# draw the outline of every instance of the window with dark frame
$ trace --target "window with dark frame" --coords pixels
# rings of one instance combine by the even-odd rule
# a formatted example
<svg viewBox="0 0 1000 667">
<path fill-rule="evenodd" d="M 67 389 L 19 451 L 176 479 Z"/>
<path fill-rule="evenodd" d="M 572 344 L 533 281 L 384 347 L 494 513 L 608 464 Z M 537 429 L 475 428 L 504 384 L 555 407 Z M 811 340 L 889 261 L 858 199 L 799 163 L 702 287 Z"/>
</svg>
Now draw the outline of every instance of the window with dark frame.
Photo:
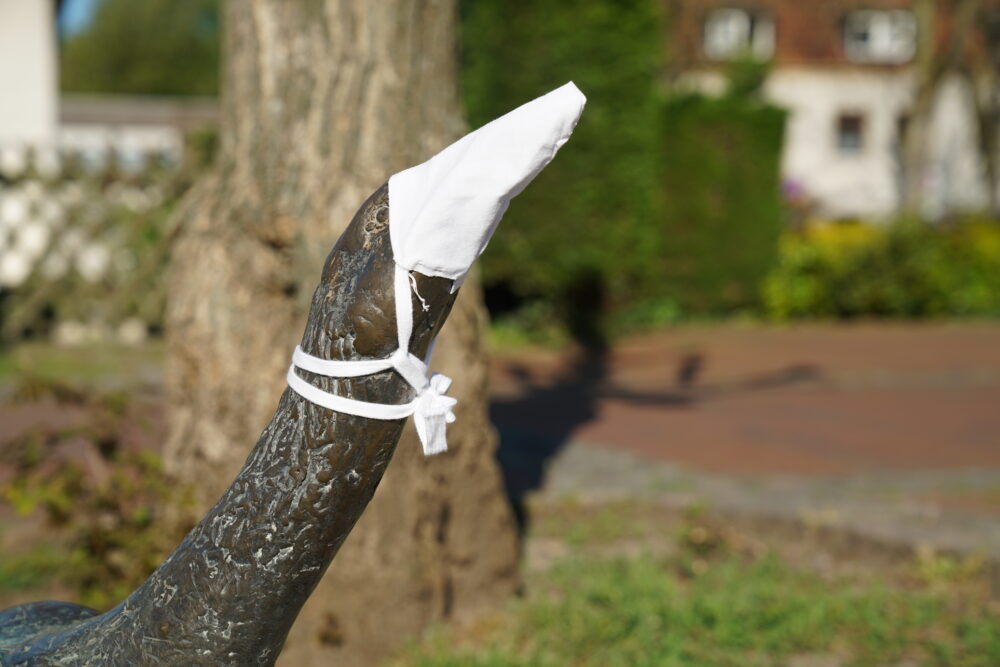
<svg viewBox="0 0 1000 667">
<path fill-rule="evenodd" d="M 704 24 L 703 49 L 706 56 L 713 60 L 730 60 L 744 56 L 765 60 L 773 57 L 775 48 L 775 30 L 774 19 L 766 12 L 737 8 L 723 8 L 712 9 L 706 16 Z"/>
<path fill-rule="evenodd" d="M 855 112 L 842 113 L 837 117 L 836 130 L 836 147 L 841 154 L 857 154 L 862 152 L 864 148 L 864 140 L 865 120 L 863 114 Z"/>
<path fill-rule="evenodd" d="M 910 62 L 914 58 L 916 51 L 917 23 L 914 15 L 911 11 L 903 9 L 854 10 L 847 14 L 843 23 L 843 41 L 846 58 L 851 62 L 866 63 L 899 64 Z"/>
</svg>

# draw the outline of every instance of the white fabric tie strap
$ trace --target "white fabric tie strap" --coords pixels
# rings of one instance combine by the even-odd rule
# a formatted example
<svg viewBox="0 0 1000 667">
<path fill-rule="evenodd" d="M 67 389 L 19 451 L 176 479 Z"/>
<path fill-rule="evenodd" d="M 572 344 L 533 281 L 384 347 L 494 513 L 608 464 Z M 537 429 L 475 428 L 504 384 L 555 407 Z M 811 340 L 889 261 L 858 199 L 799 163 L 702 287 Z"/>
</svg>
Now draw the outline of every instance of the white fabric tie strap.
<svg viewBox="0 0 1000 667">
<path fill-rule="evenodd" d="M 452 409 L 458 402 L 446 394 L 452 380 L 440 373 L 427 378 L 427 363 L 409 352 L 409 343 L 412 332 L 411 285 L 409 272 L 396 264 L 394 279 L 394 295 L 396 306 L 398 348 L 388 359 L 346 361 L 323 359 L 307 354 L 297 345 L 287 375 L 287 381 L 290 388 L 308 401 L 334 411 L 378 420 L 394 420 L 413 415 L 417 432 L 426 456 L 447 451 L 446 424 L 456 421 Z M 324 391 L 308 383 L 295 372 L 296 367 L 322 376 L 347 378 L 360 377 L 392 369 L 417 391 L 416 397 L 407 404 L 384 404 L 355 400 Z"/>
</svg>

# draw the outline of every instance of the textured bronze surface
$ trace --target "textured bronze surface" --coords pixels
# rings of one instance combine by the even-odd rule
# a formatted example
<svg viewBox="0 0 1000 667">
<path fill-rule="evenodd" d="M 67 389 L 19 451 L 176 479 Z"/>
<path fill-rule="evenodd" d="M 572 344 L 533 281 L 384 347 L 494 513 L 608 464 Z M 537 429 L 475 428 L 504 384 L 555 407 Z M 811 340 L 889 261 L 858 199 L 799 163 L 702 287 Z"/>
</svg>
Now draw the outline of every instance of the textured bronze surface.
<svg viewBox="0 0 1000 667">
<path fill-rule="evenodd" d="M 338 413 L 311 404 L 286 388 L 276 412 L 233 483 L 218 502 L 144 584 L 118 606 L 104 614 L 86 618 L 87 609 L 70 606 L 34 625 L 24 622 L 21 643 L 0 644 L 2 665 L 73 665 L 272 665 L 298 612 L 370 500 L 394 452 L 405 420 L 379 421 Z M 364 203 L 328 257 L 312 304 L 301 346 L 309 354 L 330 359 L 386 358 L 397 348 L 393 287 L 394 266 L 389 235 L 388 187 L 384 185 Z M 333 379 L 299 371 L 301 376 L 323 390 L 364 401 L 399 404 L 412 399 L 413 389 L 391 370 L 361 378 Z M 417 287 L 430 309 L 414 308 L 414 328 L 410 351 L 422 358 L 455 302 L 450 280 L 417 275 Z M 24 605 L 0 614 L 30 620 L 36 612 Z M 44 625 L 41 635 L 32 629 Z"/>
</svg>

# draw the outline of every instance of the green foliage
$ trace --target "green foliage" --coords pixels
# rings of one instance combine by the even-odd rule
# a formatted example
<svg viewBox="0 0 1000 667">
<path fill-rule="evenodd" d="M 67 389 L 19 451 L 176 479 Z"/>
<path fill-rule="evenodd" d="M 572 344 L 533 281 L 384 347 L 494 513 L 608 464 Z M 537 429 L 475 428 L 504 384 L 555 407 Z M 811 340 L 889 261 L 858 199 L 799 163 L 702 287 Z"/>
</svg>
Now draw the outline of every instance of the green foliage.
<svg viewBox="0 0 1000 667">
<path fill-rule="evenodd" d="M 694 507 L 685 512 L 672 532 L 662 506 L 634 501 L 597 506 L 569 503 L 538 510 L 543 540 L 563 539 L 573 555 L 530 577 L 526 597 L 476 626 L 438 631 L 405 653 L 397 664 L 424 667 L 503 667 L 516 665 L 561 666 L 779 665 L 793 662 L 855 665 L 913 664 L 991 666 L 1000 658 L 1000 624 L 985 587 L 986 576 L 972 565 L 940 565 L 941 556 L 919 553 L 913 565 L 917 578 L 893 578 L 893 585 L 852 568 L 853 575 L 817 575 L 789 565 L 756 539 Z M 650 550 L 627 558 L 609 556 L 616 543 L 633 555 L 637 543 Z M 930 569 L 933 579 L 922 576 Z"/>
<path fill-rule="evenodd" d="M 902 222 L 884 228 L 858 223 L 812 226 L 800 232 L 786 234 L 782 241 L 778 265 L 764 283 L 763 296 L 766 313 L 774 319 L 815 318 L 888 317 L 1000 316 L 1000 227 L 996 223 L 970 221 L 940 228 L 912 222 Z"/>
<path fill-rule="evenodd" d="M 65 555 L 50 547 L 44 545 L 33 549 L 26 553 L 13 555 L 7 553 L 0 561 L 0 592 L 29 590 L 41 588 L 58 576 L 65 564 Z"/>
<path fill-rule="evenodd" d="M 164 474 L 158 457 L 151 452 L 130 448 L 123 439 L 120 423 L 126 409 L 119 394 L 85 400 L 89 418 L 83 425 L 58 432 L 43 428 L 24 434 L 19 441 L 8 445 L 8 451 L 19 451 L 14 478 L 0 490 L 5 501 L 22 514 L 40 513 L 69 547 L 58 568 L 50 567 L 50 559 L 10 558 L 0 570 L 0 587 L 33 587 L 53 578 L 77 591 L 78 601 L 101 610 L 119 602 L 148 576 L 192 524 L 190 491 Z M 58 398 L 67 392 L 59 387 L 50 393 Z M 174 513 L 165 520 L 167 507 Z"/>
<path fill-rule="evenodd" d="M 433 640 L 405 662 L 422 667 L 468 666 L 548 665 L 782 665 L 795 655 L 830 654 L 846 657 L 845 664 L 894 664 L 907 658 L 934 665 L 994 665 L 1000 658 L 1000 632 L 997 617 L 982 603 L 964 603 L 939 592 L 907 591 L 840 580 L 831 581 L 789 568 L 772 556 L 748 561 L 733 557 L 720 558 L 696 576 L 678 570 L 673 562 L 646 555 L 631 559 L 578 557 L 562 562 L 544 575 L 542 589 L 514 608 L 506 622 L 470 647 Z"/>
<path fill-rule="evenodd" d="M 984 555 L 975 553 L 966 555 L 958 555 L 941 553 L 929 546 L 921 546 L 916 553 L 916 573 L 918 578 L 927 585 L 941 587 L 982 579 L 988 561 Z"/>
<path fill-rule="evenodd" d="M 26 398 L 30 398 L 33 384 L 37 383 L 40 391 L 47 392 L 40 398 L 64 401 L 73 397 L 60 392 L 59 387 L 66 387 L 65 392 L 81 392 L 88 396 L 92 387 L 139 387 L 148 382 L 152 372 L 163 367 L 165 346 L 161 339 L 134 346 L 126 346 L 111 342 L 69 347 L 62 347 L 46 342 L 22 342 L 0 352 L 0 384 L 16 387 L 16 392 Z"/>
<path fill-rule="evenodd" d="M 187 0 L 180 2 L 169 0 L 101 0 L 91 25 L 85 30 L 69 38 L 62 46 L 60 57 L 61 86 L 64 91 L 93 93 L 214 95 L 219 90 L 219 35 L 218 0 Z"/>
<path fill-rule="evenodd" d="M 664 132 L 662 157 L 663 199 L 662 249 L 659 254 L 663 289 L 685 314 L 714 315 L 755 307 L 760 283 L 774 262 L 783 221 L 779 189 L 779 164 L 786 112 L 747 97 L 728 96 L 717 98 L 692 95 L 676 97 L 668 102 L 664 111 Z"/>
<path fill-rule="evenodd" d="M 5 498 L 22 513 L 29 513 L 37 509 L 43 511 L 48 520 L 70 534 L 70 551 L 57 574 L 60 581 L 78 590 L 81 603 L 98 608 L 108 608 L 122 599 L 142 582 L 159 564 L 175 543 L 175 536 L 153 522 L 165 505 L 178 500 L 161 472 L 158 459 L 150 454 L 121 454 L 109 460 L 111 472 L 107 480 L 97 483 L 90 481 L 77 466 L 69 465 L 43 475 L 23 475 L 4 489 Z"/>
<path fill-rule="evenodd" d="M 727 96 L 735 98 L 748 99 L 756 97 L 760 94 L 770 71 L 770 63 L 751 57 L 743 57 L 731 61 L 726 69 L 727 87 Z"/>
<path fill-rule="evenodd" d="M 571 140 L 528 189 L 513 201 L 482 265 L 486 284 L 506 282 L 523 298 L 546 301 L 571 330 L 580 321 L 579 313 L 571 312 L 583 285 L 588 291 L 586 307 L 595 319 L 605 306 L 613 306 L 649 289 L 656 260 L 658 232 L 653 224 L 659 100 L 654 86 L 660 64 L 660 23 L 656 3 L 637 0 L 623 2 L 559 0 L 514 3 L 507 0 L 472 0 L 462 3 L 463 91 L 470 124 L 475 127 L 571 79 L 588 95 L 588 106 Z M 589 289 L 596 282 L 600 289 L 596 294 Z"/>
<path fill-rule="evenodd" d="M 777 174 L 785 114 L 754 99 L 767 72 L 767 64 L 740 60 L 730 71 L 730 94 L 718 101 L 689 95 L 667 100 L 657 89 L 663 58 L 663 23 L 657 3 L 609 0 L 520 2 L 472 0 L 463 3 L 463 91 L 471 125 L 477 126 L 519 104 L 571 79 L 588 95 L 587 108 L 571 140 L 532 185 L 514 200 L 483 262 L 485 284 L 504 284 L 524 301 L 546 303 L 556 317 L 577 339 L 603 338 L 612 320 L 616 329 L 673 322 L 684 314 L 711 315 L 756 304 L 759 282 L 773 260 L 782 217 Z"/>
<path fill-rule="evenodd" d="M 545 347 L 557 348 L 565 345 L 568 341 L 565 329 L 559 326 L 554 306 L 550 301 L 534 300 L 512 312 L 495 317 L 490 321 L 490 345 L 497 349 L 513 349 L 539 345 Z"/>
<path fill-rule="evenodd" d="M 102 167 L 86 167 L 76 158 L 68 156 L 59 170 L 42 177 L 31 167 L 17 177 L 7 177 L 1 199 L 21 202 L 27 213 L 27 224 L 21 226 L 13 236 L 24 235 L 28 226 L 43 233 L 43 246 L 30 255 L 11 247 L 31 267 L 22 283 L 0 287 L 0 344 L 54 335 L 60 324 L 69 324 L 66 342 L 75 344 L 109 337 L 113 329 L 128 321 L 153 332 L 161 330 L 166 297 L 166 268 L 169 255 L 168 218 L 198 170 L 169 164 L 160 156 L 151 155 L 144 164 L 125 170 L 112 159 Z"/>
</svg>

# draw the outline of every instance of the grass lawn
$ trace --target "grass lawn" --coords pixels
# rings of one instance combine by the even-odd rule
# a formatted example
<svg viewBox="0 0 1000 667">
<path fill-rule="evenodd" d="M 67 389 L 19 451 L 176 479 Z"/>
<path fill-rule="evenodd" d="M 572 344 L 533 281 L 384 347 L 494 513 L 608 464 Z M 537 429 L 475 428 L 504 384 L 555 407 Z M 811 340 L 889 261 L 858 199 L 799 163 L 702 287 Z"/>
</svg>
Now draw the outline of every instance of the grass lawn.
<svg viewBox="0 0 1000 667">
<path fill-rule="evenodd" d="M 576 526 L 575 535 L 600 536 L 601 544 L 571 539 L 569 554 L 550 566 L 528 575 L 526 594 L 501 612 L 461 629 L 438 629 L 407 650 L 394 664 L 424 667 L 578 666 L 763 665 L 794 665 L 814 667 L 838 665 L 1000 665 L 1000 619 L 982 572 L 967 568 L 930 568 L 919 558 L 900 563 L 895 575 L 821 573 L 794 566 L 772 551 L 745 550 L 728 542 L 723 530 L 689 524 L 669 537 L 674 546 L 615 556 L 603 527 L 592 531 Z"/>
<path fill-rule="evenodd" d="M 85 386 L 109 384 L 126 385 L 143 380 L 146 375 L 158 374 L 163 362 L 165 346 L 162 340 L 153 340 L 134 347 L 111 344 L 95 344 L 71 348 L 55 346 L 49 343 L 24 343 L 12 348 L 0 349 L 0 383 L 18 383 L 26 378 Z"/>
</svg>

